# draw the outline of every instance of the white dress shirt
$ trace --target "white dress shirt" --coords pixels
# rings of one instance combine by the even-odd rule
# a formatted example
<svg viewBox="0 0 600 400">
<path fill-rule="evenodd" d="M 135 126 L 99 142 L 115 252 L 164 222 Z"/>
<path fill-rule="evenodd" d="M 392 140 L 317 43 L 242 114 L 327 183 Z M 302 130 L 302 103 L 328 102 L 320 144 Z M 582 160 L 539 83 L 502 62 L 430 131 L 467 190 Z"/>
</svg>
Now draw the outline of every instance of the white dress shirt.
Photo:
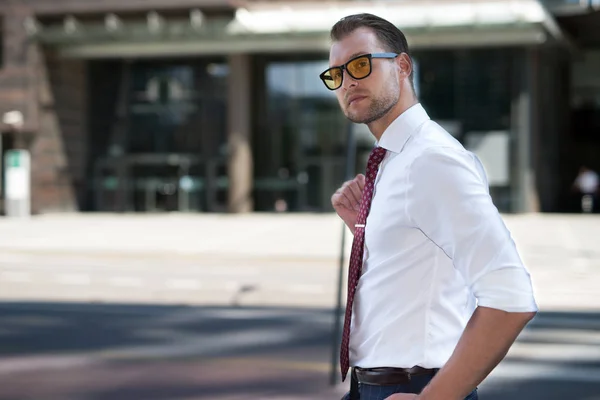
<svg viewBox="0 0 600 400">
<path fill-rule="evenodd" d="M 408 367 L 441 368 L 451 356 L 468 321 L 477 305 L 513 312 L 537 311 L 529 274 L 522 262 L 512 239 L 489 195 L 487 180 L 480 160 L 431 119 L 419 103 L 398 117 L 385 131 L 377 145 L 388 150 L 377 175 L 371 209 L 366 223 L 363 273 L 359 281 L 354 301 L 350 340 L 350 364 L 364 368 L 383 367 Z"/>
</svg>

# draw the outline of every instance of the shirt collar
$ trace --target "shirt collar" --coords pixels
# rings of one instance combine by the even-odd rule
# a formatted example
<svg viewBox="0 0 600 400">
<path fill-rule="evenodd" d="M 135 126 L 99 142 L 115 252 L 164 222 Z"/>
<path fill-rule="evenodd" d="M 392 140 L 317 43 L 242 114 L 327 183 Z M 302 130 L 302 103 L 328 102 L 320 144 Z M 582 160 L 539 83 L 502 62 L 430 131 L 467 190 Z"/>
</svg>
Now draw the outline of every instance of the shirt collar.
<svg viewBox="0 0 600 400">
<path fill-rule="evenodd" d="M 401 152 L 405 144 L 412 134 L 426 121 L 430 119 L 428 115 L 420 103 L 417 103 L 405 111 L 394 120 L 383 133 L 382 136 L 377 145 L 384 148 L 389 151 L 397 153 Z"/>
</svg>

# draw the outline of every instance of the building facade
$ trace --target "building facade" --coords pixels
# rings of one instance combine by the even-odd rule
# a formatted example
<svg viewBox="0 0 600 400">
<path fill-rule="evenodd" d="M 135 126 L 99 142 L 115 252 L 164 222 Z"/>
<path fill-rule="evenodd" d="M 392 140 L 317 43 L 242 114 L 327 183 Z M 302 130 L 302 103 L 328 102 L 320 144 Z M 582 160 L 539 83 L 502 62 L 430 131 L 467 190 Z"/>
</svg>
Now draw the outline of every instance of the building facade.
<svg viewBox="0 0 600 400">
<path fill-rule="evenodd" d="M 317 75 L 327 67 L 328 29 L 339 17 L 356 12 L 371 12 L 388 18 L 407 33 L 415 62 L 415 85 L 421 102 L 435 120 L 481 157 L 487 170 L 495 203 L 504 212 L 569 211 L 569 188 L 581 163 L 600 170 L 600 82 L 596 71 L 600 70 L 600 1 L 489 1 L 422 3 L 409 0 L 381 3 L 347 1 L 311 2 L 196 0 L 5 0 L 0 6 L 0 115 L 17 110 L 24 115 L 23 127 L 0 126 L 3 150 L 26 147 L 32 154 L 32 210 L 36 213 L 63 211 L 150 212 L 159 211 L 234 212 L 267 211 L 330 211 L 329 196 L 345 180 L 349 137 L 357 144 L 354 171 L 362 170 L 373 141 L 365 127 L 349 125 L 339 110 L 335 96 L 320 83 Z"/>
</svg>

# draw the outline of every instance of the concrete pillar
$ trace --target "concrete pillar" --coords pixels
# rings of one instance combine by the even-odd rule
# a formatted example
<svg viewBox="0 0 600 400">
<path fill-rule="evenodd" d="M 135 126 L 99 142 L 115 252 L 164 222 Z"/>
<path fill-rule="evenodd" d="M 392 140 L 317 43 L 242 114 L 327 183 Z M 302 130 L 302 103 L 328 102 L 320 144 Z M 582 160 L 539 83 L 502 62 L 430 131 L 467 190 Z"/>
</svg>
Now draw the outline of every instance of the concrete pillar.
<svg viewBox="0 0 600 400">
<path fill-rule="evenodd" d="M 246 54 L 234 54 L 229 57 L 228 106 L 227 124 L 229 157 L 228 164 L 229 189 L 228 198 L 228 212 L 235 213 L 251 212 L 253 208 L 252 188 L 253 184 L 253 162 L 251 144 L 251 122 L 250 111 L 251 107 L 250 88 L 250 56 Z"/>
<path fill-rule="evenodd" d="M 536 187 L 534 155 L 537 136 L 537 108 L 538 94 L 537 59 L 538 53 L 537 49 L 525 49 L 514 58 L 513 79 L 514 85 L 511 109 L 511 128 L 515 145 L 512 150 L 515 154 L 511 157 L 516 163 L 512 174 L 513 180 L 513 196 L 514 202 L 513 211 L 520 212 L 539 212 L 539 204 Z"/>
</svg>

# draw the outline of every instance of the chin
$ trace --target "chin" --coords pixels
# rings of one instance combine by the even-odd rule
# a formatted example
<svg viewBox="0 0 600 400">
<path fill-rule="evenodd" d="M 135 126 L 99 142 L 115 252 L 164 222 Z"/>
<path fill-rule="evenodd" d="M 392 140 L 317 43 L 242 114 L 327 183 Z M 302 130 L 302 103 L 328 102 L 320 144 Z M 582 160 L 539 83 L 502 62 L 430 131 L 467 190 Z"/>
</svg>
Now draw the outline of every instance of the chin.
<svg viewBox="0 0 600 400">
<path fill-rule="evenodd" d="M 346 109 L 345 112 L 346 117 L 353 122 L 358 123 L 362 123 L 362 121 L 367 119 L 368 115 L 362 110 L 350 109 Z"/>
<path fill-rule="evenodd" d="M 350 112 L 346 112 L 346 116 L 351 122 L 360 124 L 365 123 L 370 120 L 369 116 L 364 113 Z"/>
</svg>

